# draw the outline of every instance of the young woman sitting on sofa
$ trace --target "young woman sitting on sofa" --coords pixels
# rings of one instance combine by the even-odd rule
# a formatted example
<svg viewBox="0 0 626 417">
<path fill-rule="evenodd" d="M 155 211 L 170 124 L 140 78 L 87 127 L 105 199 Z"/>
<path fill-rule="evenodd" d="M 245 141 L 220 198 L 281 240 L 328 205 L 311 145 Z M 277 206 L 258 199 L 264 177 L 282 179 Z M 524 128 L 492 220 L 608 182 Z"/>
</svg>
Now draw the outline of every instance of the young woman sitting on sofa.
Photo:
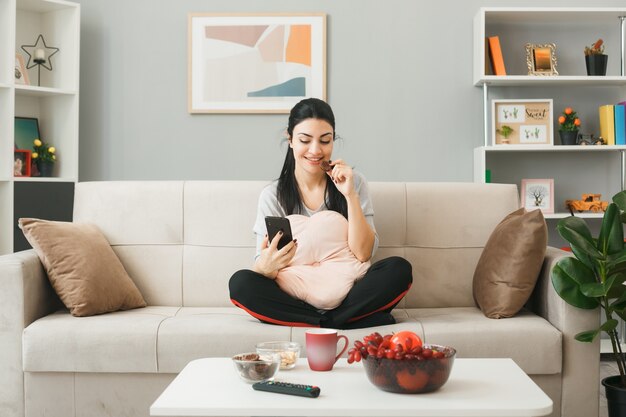
<svg viewBox="0 0 626 417">
<path fill-rule="evenodd" d="M 377 249 L 378 240 L 373 221 L 373 210 L 366 179 L 342 160 L 331 160 L 335 135 L 335 119 L 331 107 L 322 100 L 310 98 L 301 101 L 291 109 L 287 129 L 289 145 L 279 179 L 266 187 L 260 195 L 254 231 L 257 237 L 257 253 L 253 268 L 237 271 L 231 278 L 229 284 L 231 301 L 254 317 L 264 322 L 290 326 L 327 327 L 341 329 L 369 327 L 396 323 L 391 311 L 407 292 L 412 282 L 412 270 L 409 262 L 399 257 L 390 257 L 370 265 L 369 261 Z M 265 216 L 289 217 L 294 239 L 279 250 L 280 231 L 270 242 L 265 223 Z"/>
</svg>

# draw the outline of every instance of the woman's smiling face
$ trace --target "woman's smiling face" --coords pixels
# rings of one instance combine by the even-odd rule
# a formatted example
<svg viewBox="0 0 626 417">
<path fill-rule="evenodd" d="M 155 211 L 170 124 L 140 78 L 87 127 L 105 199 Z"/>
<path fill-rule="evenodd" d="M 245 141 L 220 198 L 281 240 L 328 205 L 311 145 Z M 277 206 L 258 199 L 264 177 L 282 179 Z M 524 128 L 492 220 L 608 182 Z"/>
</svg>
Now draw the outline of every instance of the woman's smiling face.
<svg viewBox="0 0 626 417">
<path fill-rule="evenodd" d="M 290 145 L 293 151 L 296 166 L 296 170 L 300 170 L 315 175 L 324 174 L 320 166 L 322 162 L 330 160 L 332 155 L 334 135 L 334 131 L 331 125 L 327 121 L 320 119 L 310 118 L 304 120 L 294 127 Z"/>
</svg>

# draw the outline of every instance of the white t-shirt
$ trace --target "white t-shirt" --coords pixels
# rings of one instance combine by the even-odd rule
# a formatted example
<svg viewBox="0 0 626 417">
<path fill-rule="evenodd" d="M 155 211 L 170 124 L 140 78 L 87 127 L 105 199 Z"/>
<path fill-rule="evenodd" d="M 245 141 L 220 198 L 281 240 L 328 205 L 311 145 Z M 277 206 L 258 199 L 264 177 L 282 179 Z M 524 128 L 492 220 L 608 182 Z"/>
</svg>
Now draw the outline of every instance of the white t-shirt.
<svg viewBox="0 0 626 417">
<path fill-rule="evenodd" d="M 255 259 L 260 255 L 262 242 L 267 231 L 265 223 L 265 217 L 270 216 L 285 217 L 293 213 L 286 213 L 278 202 L 277 195 L 277 189 L 278 181 L 276 180 L 264 188 L 260 195 L 258 203 L 257 215 L 253 230 L 256 235 L 256 252 Z M 372 257 L 377 250 L 379 241 L 374 224 L 374 210 L 369 193 L 367 182 L 364 176 L 357 171 L 353 171 L 353 178 L 355 189 L 358 193 L 362 210 L 367 222 L 372 228 L 375 234 L 375 239 L 372 251 Z M 317 210 L 311 210 L 304 205 L 302 214 L 309 217 L 316 213 L 329 209 L 324 202 Z"/>
</svg>

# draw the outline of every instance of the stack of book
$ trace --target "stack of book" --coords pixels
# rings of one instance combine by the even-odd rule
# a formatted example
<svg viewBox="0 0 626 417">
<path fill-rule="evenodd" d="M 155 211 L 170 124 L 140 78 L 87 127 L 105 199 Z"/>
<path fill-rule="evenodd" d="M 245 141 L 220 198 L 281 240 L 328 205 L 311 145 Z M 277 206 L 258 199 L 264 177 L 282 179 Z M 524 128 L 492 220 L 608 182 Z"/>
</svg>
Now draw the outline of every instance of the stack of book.
<svg viewBox="0 0 626 417">
<path fill-rule="evenodd" d="M 626 100 L 614 105 L 609 104 L 600 106 L 599 108 L 600 128 L 600 135 L 605 141 L 606 145 L 626 145 Z"/>
</svg>

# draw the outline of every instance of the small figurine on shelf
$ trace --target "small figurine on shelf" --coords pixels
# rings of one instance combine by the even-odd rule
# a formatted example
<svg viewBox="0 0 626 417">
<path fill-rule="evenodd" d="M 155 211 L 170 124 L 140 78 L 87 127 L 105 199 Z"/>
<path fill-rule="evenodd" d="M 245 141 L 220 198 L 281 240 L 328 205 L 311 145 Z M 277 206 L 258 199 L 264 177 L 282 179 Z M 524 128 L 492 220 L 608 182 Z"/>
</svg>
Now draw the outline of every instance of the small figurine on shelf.
<svg viewBox="0 0 626 417">
<path fill-rule="evenodd" d="M 607 211 L 606 210 L 608 206 L 608 202 L 604 201 L 601 201 L 601 194 L 582 194 L 581 200 L 566 200 L 565 204 L 569 210 L 571 215 L 574 215 L 574 210 L 578 212 L 589 211 L 596 213 Z"/>
<path fill-rule="evenodd" d="M 43 142 L 39 139 L 34 139 L 33 144 L 34 144 L 33 148 L 32 159 L 34 161 L 38 171 L 39 171 L 39 176 L 44 177 L 51 177 L 52 175 L 53 166 L 56 161 L 56 148 L 48 144 Z"/>
<path fill-rule="evenodd" d="M 595 139 L 594 134 L 581 134 L 580 137 L 579 141 L 579 145 L 584 145 L 582 146 L 591 145 L 604 145 L 605 143 L 604 139 L 601 137 L 596 138 Z"/>
</svg>

